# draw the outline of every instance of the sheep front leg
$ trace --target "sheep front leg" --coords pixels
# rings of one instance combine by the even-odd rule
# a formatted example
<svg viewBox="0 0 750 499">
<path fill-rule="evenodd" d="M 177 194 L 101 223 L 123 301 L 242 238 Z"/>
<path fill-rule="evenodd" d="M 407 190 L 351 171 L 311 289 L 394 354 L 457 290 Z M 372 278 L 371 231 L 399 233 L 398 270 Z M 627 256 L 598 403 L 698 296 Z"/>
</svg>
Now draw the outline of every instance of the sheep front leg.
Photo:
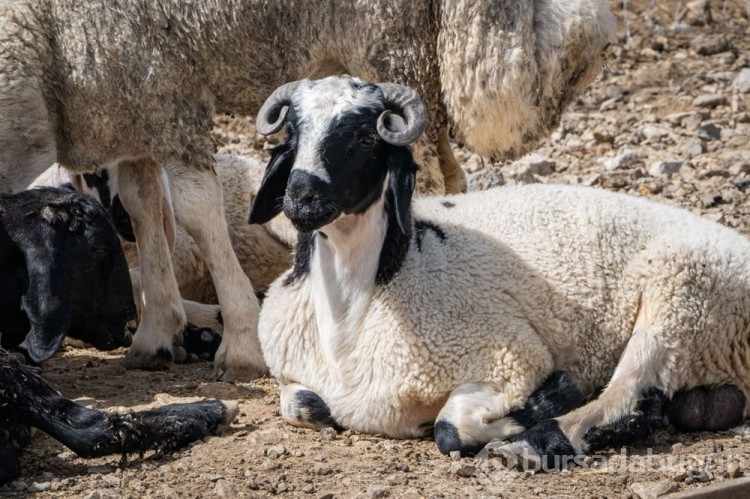
<svg viewBox="0 0 750 499">
<path fill-rule="evenodd" d="M 286 422 L 294 426 L 318 430 L 325 427 L 339 427 L 332 416 L 329 407 L 318 394 L 298 383 L 290 383 L 280 385 L 281 415 Z"/>
<path fill-rule="evenodd" d="M 141 292 L 137 301 L 141 302 L 140 322 L 132 344 L 123 363 L 128 368 L 151 369 L 167 369 L 173 358 L 172 347 L 174 342 L 180 343 L 182 331 L 187 323 L 171 261 L 170 251 L 163 227 L 161 168 L 150 157 L 138 160 L 121 162 L 119 166 L 119 195 L 124 207 L 130 215 L 137 242 L 141 277 Z"/>
<path fill-rule="evenodd" d="M 222 187 L 211 165 L 199 167 L 175 162 L 169 165 L 174 209 L 178 221 L 195 241 L 210 272 L 216 291 L 224 324 L 223 338 L 214 358 L 215 376 L 223 380 L 254 379 L 264 374 L 267 369 L 262 354 L 257 334 L 259 307 L 251 282 L 243 270 L 231 245 L 224 209 Z"/>
<path fill-rule="evenodd" d="M 460 451 L 462 455 L 473 455 L 478 453 L 486 444 L 494 439 L 501 439 L 519 433 L 545 419 L 563 414 L 583 404 L 583 397 L 574 380 L 565 371 L 555 371 L 537 388 L 526 399 L 521 409 L 509 412 L 509 397 L 491 383 L 474 383 L 462 385 L 454 390 L 438 416 L 434 430 L 435 441 L 440 451 L 446 454 L 454 450 Z"/>
<path fill-rule="evenodd" d="M 677 353 L 675 348 L 668 347 L 664 340 L 661 325 L 641 329 L 636 328 L 606 388 L 598 398 L 578 409 L 556 418 L 545 420 L 525 431 L 508 439 L 510 443 L 497 448 L 494 452 L 523 458 L 519 462 L 525 467 L 532 466 L 546 470 L 559 469 L 574 464 L 579 464 L 586 453 L 608 447 L 625 445 L 645 438 L 662 424 L 665 405 L 670 386 L 670 370 L 674 365 Z"/>
</svg>

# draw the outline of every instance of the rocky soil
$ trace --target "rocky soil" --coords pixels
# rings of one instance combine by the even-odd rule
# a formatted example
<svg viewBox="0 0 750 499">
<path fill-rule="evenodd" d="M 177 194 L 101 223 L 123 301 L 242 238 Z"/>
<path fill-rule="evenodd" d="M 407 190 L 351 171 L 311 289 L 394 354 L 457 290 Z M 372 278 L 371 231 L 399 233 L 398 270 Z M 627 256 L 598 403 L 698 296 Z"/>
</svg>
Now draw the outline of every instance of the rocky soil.
<svg viewBox="0 0 750 499">
<path fill-rule="evenodd" d="M 668 428 L 657 433 L 641 445 L 605 452 L 606 462 L 589 459 L 582 468 L 551 474 L 511 473 L 484 461 L 441 456 L 431 441 L 400 441 L 350 432 L 301 430 L 285 425 L 278 416 L 278 391 L 270 378 L 246 384 L 211 383 L 209 364 L 183 364 L 163 373 L 127 372 L 117 363 L 123 352 L 104 353 L 71 347 L 44 365 L 44 375 L 64 394 L 94 407 L 108 409 L 169 403 L 177 398 L 204 397 L 242 400 L 240 416 L 227 433 L 175 453 L 82 460 L 45 435 L 38 434 L 23 456 L 23 479 L 0 488 L 1 497 L 156 497 L 230 497 L 305 496 L 317 499 L 354 496 L 368 498 L 486 496 L 527 497 L 652 497 L 742 476 L 750 465 L 750 424 L 725 433 L 677 434 Z M 545 182 L 579 184 L 626 192 L 680 205 L 750 235 L 750 70 L 749 1 L 728 1 L 624 0 L 611 3 L 619 18 L 618 41 L 610 50 L 607 66 L 599 80 L 568 110 L 559 129 L 530 156 L 510 164 L 494 164 L 457 147 L 456 153 L 468 173 L 473 190 L 506 183 Z M 219 116 L 215 137 L 222 151 L 265 157 L 269 144 L 254 133 L 251 118 Z"/>
</svg>

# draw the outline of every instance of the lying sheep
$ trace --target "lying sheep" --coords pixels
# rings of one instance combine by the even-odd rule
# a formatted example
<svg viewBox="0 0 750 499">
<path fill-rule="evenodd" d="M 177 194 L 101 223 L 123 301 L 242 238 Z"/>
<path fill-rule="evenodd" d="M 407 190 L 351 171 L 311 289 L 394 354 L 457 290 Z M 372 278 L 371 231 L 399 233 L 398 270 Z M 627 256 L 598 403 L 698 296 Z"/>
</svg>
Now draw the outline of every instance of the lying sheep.
<svg viewBox="0 0 750 499">
<path fill-rule="evenodd" d="M 685 429 L 726 428 L 745 417 L 750 386 L 750 241 L 731 230 L 679 209 L 603 190 L 551 185 L 514 186 L 463 195 L 412 200 L 416 168 L 408 147 L 424 128 L 425 113 L 417 93 L 405 87 L 368 84 L 344 77 L 299 82 L 270 97 L 257 121 L 287 106 L 287 142 L 274 152 L 249 220 L 261 224 L 282 209 L 300 231 L 294 266 L 270 286 L 260 315 L 259 334 L 264 356 L 281 389 L 281 414 L 291 424 L 315 428 L 331 424 L 394 437 L 419 437 L 432 433 L 441 452 L 475 453 L 493 439 L 512 440 L 500 450 L 551 466 L 559 456 L 575 456 L 642 438 L 662 423 L 665 400 L 675 396 L 674 416 Z M 606 387 L 597 398 L 583 404 L 600 387 Z M 709 412 L 712 403 L 720 403 L 725 410 Z"/>
<path fill-rule="evenodd" d="M 106 413 L 81 406 L 63 397 L 53 389 L 33 370 L 18 363 L 4 349 L 0 348 L 0 485 L 18 477 L 21 472 L 17 448 L 28 443 L 28 427 L 33 426 L 49 434 L 82 457 L 96 457 L 110 454 L 141 453 L 151 449 L 158 449 L 167 452 L 220 432 L 233 421 L 238 412 L 237 404 L 213 400 L 169 405 L 145 411 L 125 413 Z"/>
<path fill-rule="evenodd" d="M 39 188 L 18 193 L 0 195 L 0 335 L 2 348 L 14 348 L 25 340 L 28 355 L 33 362 L 42 362 L 55 353 L 66 335 L 82 340 L 100 349 L 107 350 L 129 345 L 135 328 L 136 312 L 127 265 L 115 231 L 104 208 L 92 198 L 69 188 Z"/>
</svg>

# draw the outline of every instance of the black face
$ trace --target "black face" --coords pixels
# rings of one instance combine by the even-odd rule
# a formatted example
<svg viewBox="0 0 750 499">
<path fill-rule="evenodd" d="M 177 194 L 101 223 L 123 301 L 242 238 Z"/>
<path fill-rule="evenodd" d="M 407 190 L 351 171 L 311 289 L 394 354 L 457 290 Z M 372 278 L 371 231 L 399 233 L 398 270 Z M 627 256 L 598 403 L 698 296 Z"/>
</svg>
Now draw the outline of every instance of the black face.
<svg viewBox="0 0 750 499">
<path fill-rule="evenodd" d="M 381 196 L 388 168 L 386 157 L 393 147 L 381 139 L 376 130 L 376 122 L 383 109 L 361 109 L 338 116 L 330 122 L 315 144 L 316 152 L 314 156 L 320 159 L 320 165 L 301 165 L 299 155 L 290 175 L 283 203 L 284 212 L 299 230 L 306 231 L 317 229 L 329 223 L 342 214 L 355 214 L 363 212 Z M 289 142 L 294 147 L 298 144 L 298 133 L 308 133 L 305 123 L 299 124 L 294 107 L 290 111 L 288 130 Z"/>
<path fill-rule="evenodd" d="M 115 231 L 104 208 L 92 197 L 80 193 L 71 188 L 39 188 L 0 197 L 2 222 L 6 238 L 0 241 L 15 256 L 17 272 L 2 274 L 14 285 L 4 284 L 2 288 L 16 294 L 15 298 L 6 296 L 1 302 L 15 302 L 16 315 L 21 314 L 26 318 L 0 317 L 3 321 L 26 325 L 25 337 L 29 356 L 34 362 L 42 362 L 55 353 L 66 335 L 81 339 L 103 350 L 129 345 L 135 325 L 136 313 L 127 264 Z"/>
<path fill-rule="evenodd" d="M 69 335 L 86 342 L 101 350 L 107 350 L 130 345 L 136 325 L 136 308 L 133 299 L 132 286 L 126 260 L 117 236 L 103 211 L 99 211 L 94 219 L 89 222 L 83 231 L 73 236 L 67 246 L 66 259 L 71 274 L 72 314 Z"/>
</svg>

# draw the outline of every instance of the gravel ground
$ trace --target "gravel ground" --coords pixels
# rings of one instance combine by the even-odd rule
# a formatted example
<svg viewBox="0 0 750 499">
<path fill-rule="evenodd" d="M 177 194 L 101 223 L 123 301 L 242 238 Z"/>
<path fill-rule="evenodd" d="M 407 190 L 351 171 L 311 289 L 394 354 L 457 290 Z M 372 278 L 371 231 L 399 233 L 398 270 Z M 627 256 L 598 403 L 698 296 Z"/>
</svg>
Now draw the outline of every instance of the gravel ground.
<svg viewBox="0 0 750 499">
<path fill-rule="evenodd" d="M 351 432 L 301 430 L 285 425 L 278 416 L 278 391 L 270 378 L 246 384 L 210 383 L 210 365 L 202 363 L 174 366 L 171 371 L 156 373 L 126 371 L 118 364 L 123 351 L 108 353 L 68 348 L 44 365 L 45 377 L 65 395 L 97 408 L 140 407 L 196 397 L 242 400 L 240 416 L 225 435 L 208 439 L 176 453 L 82 460 L 45 435 L 38 434 L 23 455 L 23 479 L 0 488 L 0 497 L 25 497 L 33 492 L 40 497 L 266 497 L 270 495 L 306 496 L 318 499 L 336 497 L 454 497 L 459 496 L 554 497 L 652 497 L 742 476 L 750 465 L 750 425 L 722 433 L 679 434 L 666 427 L 638 446 L 610 450 L 581 468 L 550 474 L 516 473 L 497 468 L 493 463 L 442 456 L 431 441 L 400 441 Z M 504 184 L 538 182 L 582 184 L 649 197 L 687 208 L 750 235 L 750 203 L 746 194 L 750 181 L 750 39 L 748 33 L 750 1 L 687 2 L 631 0 L 611 3 L 619 18 L 618 42 L 611 48 L 604 75 L 568 110 L 559 129 L 530 156 L 513 163 L 492 163 L 457 147 L 455 152 L 469 174 L 471 189 Z M 251 118 L 218 116 L 215 137 L 222 151 L 266 158 L 270 143 L 255 134 Z"/>
</svg>

